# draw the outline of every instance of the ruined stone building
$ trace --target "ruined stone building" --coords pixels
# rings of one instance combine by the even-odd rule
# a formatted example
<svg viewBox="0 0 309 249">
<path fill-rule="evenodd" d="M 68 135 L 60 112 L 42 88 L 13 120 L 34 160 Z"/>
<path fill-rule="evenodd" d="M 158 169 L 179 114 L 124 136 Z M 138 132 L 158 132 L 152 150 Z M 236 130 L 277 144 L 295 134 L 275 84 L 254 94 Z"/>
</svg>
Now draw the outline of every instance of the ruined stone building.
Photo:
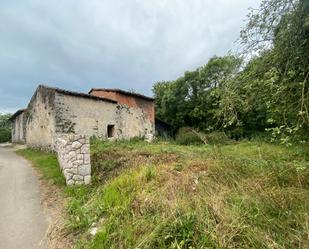
<svg viewBox="0 0 309 249">
<path fill-rule="evenodd" d="M 124 91 L 117 89 L 92 89 L 88 94 L 69 91 L 40 85 L 35 92 L 29 103 L 27 108 L 16 112 L 11 118 L 12 124 L 12 141 L 18 143 L 25 143 L 30 146 L 49 149 L 53 149 L 57 137 L 67 134 L 75 134 L 89 136 L 93 136 L 105 139 L 127 139 L 135 137 L 144 137 L 154 134 L 155 119 L 153 98 L 138 94 Z"/>
</svg>

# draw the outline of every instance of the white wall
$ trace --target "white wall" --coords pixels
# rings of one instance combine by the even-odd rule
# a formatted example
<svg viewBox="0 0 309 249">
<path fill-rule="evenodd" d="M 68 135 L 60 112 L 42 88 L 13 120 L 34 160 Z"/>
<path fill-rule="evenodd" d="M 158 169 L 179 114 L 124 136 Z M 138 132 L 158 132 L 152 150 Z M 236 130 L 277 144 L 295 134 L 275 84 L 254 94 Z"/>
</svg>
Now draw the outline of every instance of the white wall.
<svg viewBox="0 0 309 249">
<path fill-rule="evenodd" d="M 50 149 L 55 149 L 55 141 L 59 135 L 68 134 L 73 134 L 86 136 L 90 137 L 95 136 L 103 139 L 107 138 L 107 129 L 108 125 L 114 125 L 114 138 L 119 139 L 127 139 L 135 137 L 143 137 L 149 134 L 154 134 L 154 125 L 149 118 L 147 114 L 140 108 L 134 108 L 115 103 L 62 92 L 55 89 L 40 86 L 32 98 L 28 106 L 26 134 L 26 142 L 28 146 Z"/>
<path fill-rule="evenodd" d="M 89 98 L 67 95 L 60 93 L 56 93 L 55 99 L 56 113 L 56 121 L 57 119 L 56 127 L 57 133 L 72 133 L 80 135 L 103 137 L 107 137 L 107 125 L 111 124 L 115 124 L 116 116 L 116 109 L 117 105 L 114 103 L 97 100 Z"/>
<path fill-rule="evenodd" d="M 92 99 L 56 93 L 55 101 L 56 109 L 56 118 L 57 122 L 56 126 L 57 133 L 73 133 L 81 135 L 92 136 L 103 138 L 107 138 L 107 125 L 115 125 L 115 130 L 114 137 L 118 139 L 126 139 L 139 136 L 142 137 L 149 133 L 154 133 L 154 128 L 146 113 L 141 108 L 132 108 L 114 103 Z"/>
<path fill-rule="evenodd" d="M 55 117 L 53 105 L 54 105 L 54 92 L 43 88 L 39 88 L 34 95 L 31 100 L 28 106 L 28 115 L 26 129 L 26 142 L 28 146 L 35 147 L 39 147 L 43 148 L 50 149 L 54 141 L 55 133 Z"/>
<path fill-rule="evenodd" d="M 24 121 L 25 117 L 25 113 L 23 112 L 16 117 L 15 118 L 12 124 L 12 142 L 15 143 L 24 143 L 25 141 L 25 125 Z"/>
</svg>

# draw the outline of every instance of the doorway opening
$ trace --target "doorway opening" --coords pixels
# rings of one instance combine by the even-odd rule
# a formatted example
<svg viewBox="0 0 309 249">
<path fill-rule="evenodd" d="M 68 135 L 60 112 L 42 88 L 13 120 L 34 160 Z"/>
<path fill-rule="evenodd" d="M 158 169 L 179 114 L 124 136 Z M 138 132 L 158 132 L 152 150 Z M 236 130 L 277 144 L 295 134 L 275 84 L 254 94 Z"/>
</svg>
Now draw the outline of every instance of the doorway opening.
<svg viewBox="0 0 309 249">
<path fill-rule="evenodd" d="M 115 125 L 108 125 L 107 128 L 107 134 L 108 138 L 110 138 L 114 137 L 114 135 Z"/>
</svg>

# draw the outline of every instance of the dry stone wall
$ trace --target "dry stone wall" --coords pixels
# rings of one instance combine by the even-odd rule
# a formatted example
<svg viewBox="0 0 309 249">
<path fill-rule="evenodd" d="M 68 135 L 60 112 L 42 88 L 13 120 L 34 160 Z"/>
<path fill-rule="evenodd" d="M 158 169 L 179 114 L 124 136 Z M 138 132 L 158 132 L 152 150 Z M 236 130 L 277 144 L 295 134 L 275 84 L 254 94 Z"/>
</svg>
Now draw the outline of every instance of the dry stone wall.
<svg viewBox="0 0 309 249">
<path fill-rule="evenodd" d="M 90 148 L 89 137 L 84 136 L 80 135 L 64 135 L 56 138 L 55 149 L 58 155 L 58 159 L 60 167 L 64 175 L 67 185 L 75 185 L 90 184 L 91 180 L 91 173 L 90 152 Z"/>
</svg>

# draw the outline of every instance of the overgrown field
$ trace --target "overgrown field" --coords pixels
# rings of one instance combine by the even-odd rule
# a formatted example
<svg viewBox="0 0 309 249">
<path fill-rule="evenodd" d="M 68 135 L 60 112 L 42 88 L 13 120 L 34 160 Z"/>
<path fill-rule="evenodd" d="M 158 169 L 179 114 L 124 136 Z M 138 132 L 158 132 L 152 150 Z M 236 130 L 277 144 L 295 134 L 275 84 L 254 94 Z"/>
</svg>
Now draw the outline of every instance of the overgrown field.
<svg viewBox="0 0 309 249">
<path fill-rule="evenodd" d="M 151 144 L 142 141 L 116 142 L 112 143 L 96 141 L 92 141 L 92 161 L 94 178 L 91 187 L 64 187 L 59 178 L 60 172 L 53 174 L 57 168 L 55 156 L 30 150 L 20 151 L 21 154 L 32 160 L 47 178 L 62 186 L 64 193 L 70 198 L 67 208 L 68 218 L 66 228 L 67 232 L 74 233 L 79 238 L 75 248 L 141 248 L 294 248 L 308 248 L 309 242 L 309 147 L 287 147 L 255 141 L 247 141 L 225 145 L 183 146 L 168 142 L 159 141 Z M 95 236 L 89 235 L 92 228 L 98 228 Z"/>
</svg>

